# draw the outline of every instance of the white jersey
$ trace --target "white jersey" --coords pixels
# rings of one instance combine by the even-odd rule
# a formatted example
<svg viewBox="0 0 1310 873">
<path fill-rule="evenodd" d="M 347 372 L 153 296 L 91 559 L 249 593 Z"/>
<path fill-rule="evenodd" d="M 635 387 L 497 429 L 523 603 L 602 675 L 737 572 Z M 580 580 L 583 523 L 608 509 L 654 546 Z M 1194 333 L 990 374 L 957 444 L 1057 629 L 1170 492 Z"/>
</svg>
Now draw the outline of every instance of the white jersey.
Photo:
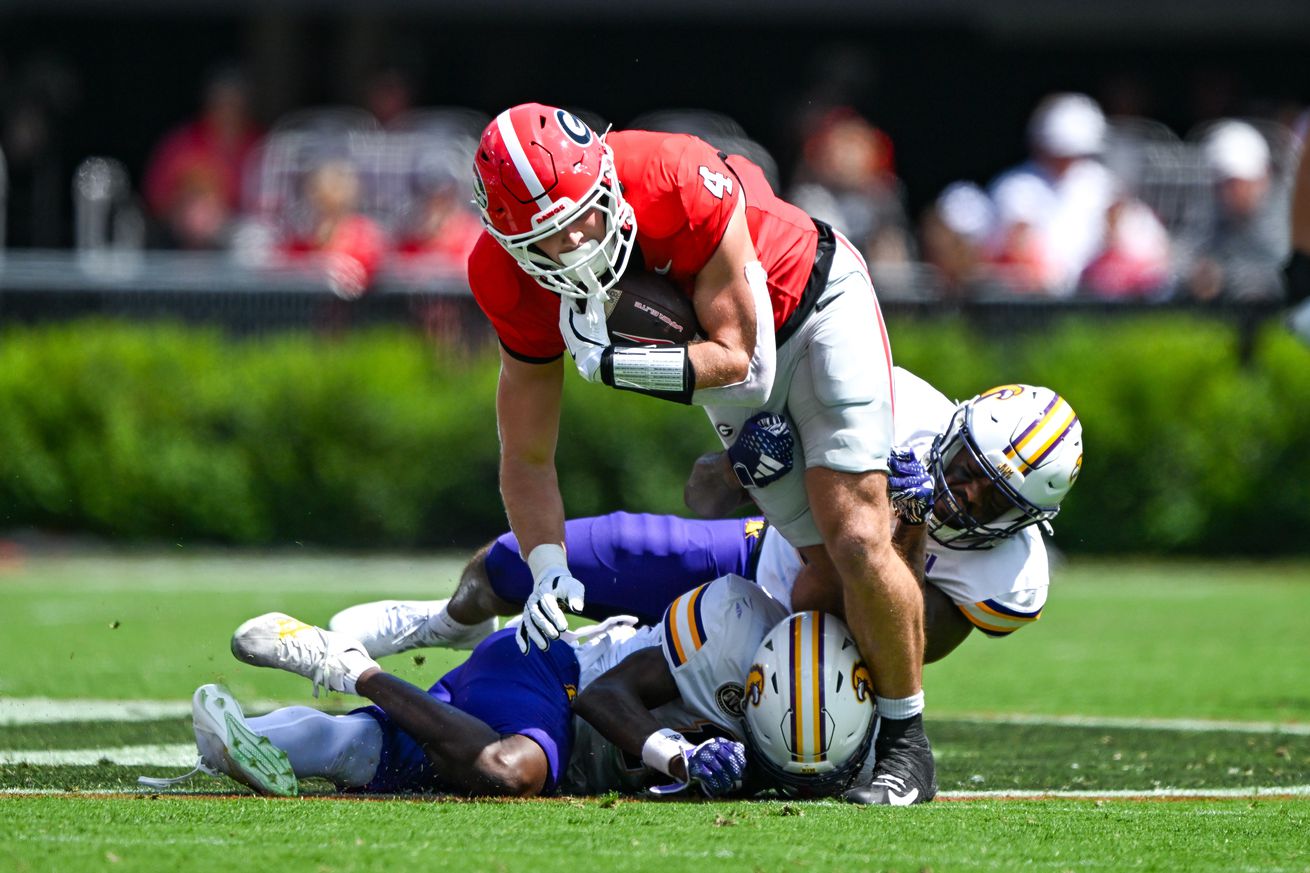
<svg viewBox="0 0 1310 873">
<path fill-rule="evenodd" d="M 986 550 L 958 550 L 947 548 L 929 537 L 926 545 L 925 577 L 951 599 L 971 623 L 990 636 L 1004 636 L 1039 618 L 1046 600 L 1049 583 L 1049 563 L 1040 531 L 1034 524 Z M 894 445 L 910 447 L 921 460 L 928 458 L 934 438 L 945 431 L 956 405 L 921 378 L 899 367 L 894 368 L 895 408 Z M 775 528 L 767 528 L 760 549 L 755 582 L 790 611 L 792 585 L 803 564 L 798 553 Z"/>
<path fill-rule="evenodd" d="M 660 626 L 637 628 L 612 620 L 597 628 L 596 636 L 577 645 L 581 689 L 636 650 L 661 645 L 679 691 L 679 698 L 651 712 L 661 727 L 673 728 L 695 745 L 718 735 L 742 740 L 744 682 L 754 654 L 766 634 L 787 615 L 787 610 L 754 584 L 739 576 L 727 575 L 680 596 L 668 608 Z M 636 791 L 642 788 L 650 774 L 639 758 L 626 754 L 604 738 L 583 719 L 574 718 L 574 747 L 559 788 L 565 794 L 595 794 L 610 790 Z"/>
<path fill-rule="evenodd" d="M 677 685 L 683 708 L 722 729 L 721 734 L 740 741 L 744 739 L 743 713 L 744 683 L 756 651 L 766 635 L 789 614 L 789 610 L 755 584 L 740 576 L 729 574 L 678 597 L 667 609 L 659 632 L 663 653 Z"/>
</svg>

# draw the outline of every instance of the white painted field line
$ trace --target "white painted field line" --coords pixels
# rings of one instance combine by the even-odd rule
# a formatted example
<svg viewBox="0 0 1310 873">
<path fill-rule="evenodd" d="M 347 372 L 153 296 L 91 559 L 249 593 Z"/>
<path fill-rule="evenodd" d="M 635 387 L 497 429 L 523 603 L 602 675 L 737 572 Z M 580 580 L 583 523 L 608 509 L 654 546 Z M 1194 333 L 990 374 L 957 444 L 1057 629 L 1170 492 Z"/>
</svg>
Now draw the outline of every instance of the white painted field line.
<svg viewBox="0 0 1310 873">
<path fill-rule="evenodd" d="M 1067 716 L 1012 714 L 960 714 L 940 717 L 943 721 L 986 724 L 1027 726 L 1050 726 L 1118 729 L 1163 730 L 1182 732 L 1207 732 L 1272 733 L 1310 737 L 1310 723 L 1292 723 L 1190 719 L 1140 718 L 1089 716 Z"/>
<path fill-rule="evenodd" d="M 1006 790 L 984 791 L 940 791 L 937 797 L 942 800 L 976 800 L 995 799 L 1018 800 L 1067 799 L 1097 799 L 1120 800 L 1171 798 L 1206 799 L 1293 797 L 1310 797 L 1310 785 L 1292 786 L 1261 786 L 1244 788 L 1182 789 L 1163 788 L 1144 790 Z M 153 789 L 118 790 L 92 789 L 84 791 L 53 788 L 0 788 L 0 796 L 31 796 L 82 795 L 91 797 L 106 796 L 129 796 L 145 793 L 154 793 Z M 836 802 L 820 800 L 814 803 L 830 805 Z M 194 756 L 180 766 L 191 766 Z"/>
<path fill-rule="evenodd" d="M 189 699 L 164 700 L 51 699 L 42 697 L 20 698 L 0 698 L 0 726 L 43 724 L 84 721 L 95 722 L 132 722 L 191 716 L 192 707 Z M 266 712 L 284 705 L 277 702 L 256 700 L 242 706 L 248 714 Z"/>
<path fill-rule="evenodd" d="M 48 750 L 44 749 L 0 750 L 0 764 L 7 765 L 24 764 L 32 766 L 93 766 L 105 761 L 122 766 L 193 767 L 199 754 L 193 743 L 177 744 L 125 746 L 113 748 Z"/>
<path fill-rule="evenodd" d="M 944 799 L 1039 799 L 1050 798 L 1089 799 L 1184 798 L 1238 798 L 1247 797 L 1310 796 L 1310 785 L 1276 787 L 1264 786 L 1241 788 L 1205 788 L 1193 789 L 1171 788 L 1098 790 L 1032 790 L 940 791 L 938 797 Z"/>
<path fill-rule="evenodd" d="M 0 698 L 0 725 L 44 724 L 74 721 L 119 722 L 144 721 L 184 716 L 191 714 L 191 702 L 187 700 L 162 701 L 154 700 L 93 700 L 87 699 L 59 700 L 37 697 L 33 698 Z"/>
<path fill-rule="evenodd" d="M 0 698 L 0 726 L 85 721 L 129 722 L 188 716 L 191 711 L 190 700 L 114 700 L 92 699 Z M 1310 724 L 1249 721 L 1009 714 L 967 713 L 942 717 L 941 721 L 1004 725 L 1056 726 L 1118 729 L 1161 730 L 1185 732 L 1222 731 L 1263 734 L 1274 733 L 1310 737 Z M 278 700 L 241 701 L 247 714 L 267 712 L 287 704 Z"/>
</svg>

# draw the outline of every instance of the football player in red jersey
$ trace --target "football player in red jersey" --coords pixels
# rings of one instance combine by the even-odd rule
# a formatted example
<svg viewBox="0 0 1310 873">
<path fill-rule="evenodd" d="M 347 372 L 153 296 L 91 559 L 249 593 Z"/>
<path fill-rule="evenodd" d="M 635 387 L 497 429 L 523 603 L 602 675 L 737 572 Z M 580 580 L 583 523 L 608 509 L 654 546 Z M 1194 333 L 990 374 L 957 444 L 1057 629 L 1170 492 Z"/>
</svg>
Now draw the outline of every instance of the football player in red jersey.
<svg viewBox="0 0 1310 873">
<path fill-rule="evenodd" d="M 569 571 L 564 547 L 564 509 L 555 470 L 565 350 L 586 380 L 704 407 L 726 446 L 749 434 L 763 455 L 773 451 L 759 417 L 786 410 L 794 423 L 806 475 L 775 477 L 770 463 L 740 465 L 741 476 L 767 517 L 805 556 L 809 576 L 795 591 L 842 603 L 861 650 L 871 665 L 880 716 L 873 781 L 851 797 L 856 801 L 900 805 L 930 800 L 937 790 L 932 753 L 922 726 L 923 597 L 913 574 L 892 545 L 886 474 L 891 441 L 893 396 L 890 347 L 866 265 L 847 240 L 775 195 L 759 168 L 739 156 L 726 156 L 694 136 L 627 130 L 601 137 L 567 110 L 529 103 L 504 111 L 485 129 L 475 156 L 475 194 L 487 229 L 469 257 L 469 285 L 500 339 L 502 364 L 496 400 L 501 447 L 500 484 L 507 515 L 535 580 L 520 631 L 520 648 L 545 647 L 567 627 L 560 602 L 578 612 L 586 592 Z M 671 279 L 690 296 L 705 340 L 671 347 L 620 347 L 610 342 L 603 305 L 625 269 L 653 270 Z"/>
</svg>

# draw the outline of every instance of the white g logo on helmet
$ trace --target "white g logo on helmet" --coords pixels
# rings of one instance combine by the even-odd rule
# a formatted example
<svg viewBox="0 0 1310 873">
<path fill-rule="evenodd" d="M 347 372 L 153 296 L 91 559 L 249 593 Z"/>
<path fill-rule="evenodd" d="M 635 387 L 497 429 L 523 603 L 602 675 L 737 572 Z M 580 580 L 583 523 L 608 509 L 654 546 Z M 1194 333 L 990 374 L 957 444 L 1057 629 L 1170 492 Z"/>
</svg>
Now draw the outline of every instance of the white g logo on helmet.
<svg viewBox="0 0 1310 873">
<path fill-rule="evenodd" d="M 566 134 L 577 143 L 584 146 L 590 143 L 593 135 L 589 126 L 576 116 L 560 108 L 556 113 L 556 117 L 561 127 Z"/>
</svg>

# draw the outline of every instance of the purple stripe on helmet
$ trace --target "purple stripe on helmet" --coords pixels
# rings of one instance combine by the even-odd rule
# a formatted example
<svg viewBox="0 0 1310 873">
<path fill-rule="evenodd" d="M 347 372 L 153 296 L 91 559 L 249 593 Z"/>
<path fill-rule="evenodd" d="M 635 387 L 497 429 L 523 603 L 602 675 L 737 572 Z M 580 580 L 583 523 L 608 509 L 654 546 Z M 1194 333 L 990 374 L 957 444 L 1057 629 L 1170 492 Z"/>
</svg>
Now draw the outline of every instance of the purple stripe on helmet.
<svg viewBox="0 0 1310 873">
<path fill-rule="evenodd" d="M 788 623 L 788 637 L 790 673 L 788 685 L 788 693 L 790 697 L 790 730 L 792 759 L 798 761 L 802 758 L 800 754 L 799 733 L 800 728 L 799 719 L 797 693 L 797 678 L 801 672 L 798 668 L 798 659 L 800 654 L 797 647 L 796 623 L 803 620 L 798 616 L 791 619 Z"/>
<path fill-rule="evenodd" d="M 1055 406 L 1061 399 L 1057 393 L 1050 402 L 1034 420 L 1016 437 L 1011 440 L 1011 446 L 1017 455 L 1017 446 L 1035 429 L 1040 425 Z M 1025 462 L 1033 467 L 1034 462 Z"/>
<path fill-rule="evenodd" d="M 1061 444 L 1063 440 L 1078 421 L 1076 414 L 1070 422 L 1057 438 L 1049 443 L 1044 451 L 1035 458 L 1028 462 L 1029 466 L 1035 468 Z"/>
<path fill-rule="evenodd" d="M 815 614 L 817 620 L 818 658 L 817 671 L 820 678 L 818 690 L 818 699 L 816 703 L 818 716 L 819 730 L 817 741 L 815 761 L 826 761 L 826 750 L 829 744 L 827 734 L 827 719 L 823 717 L 826 710 L 826 702 L 825 661 L 826 647 L 825 642 L 826 620 L 826 613 L 819 612 Z"/>
</svg>

